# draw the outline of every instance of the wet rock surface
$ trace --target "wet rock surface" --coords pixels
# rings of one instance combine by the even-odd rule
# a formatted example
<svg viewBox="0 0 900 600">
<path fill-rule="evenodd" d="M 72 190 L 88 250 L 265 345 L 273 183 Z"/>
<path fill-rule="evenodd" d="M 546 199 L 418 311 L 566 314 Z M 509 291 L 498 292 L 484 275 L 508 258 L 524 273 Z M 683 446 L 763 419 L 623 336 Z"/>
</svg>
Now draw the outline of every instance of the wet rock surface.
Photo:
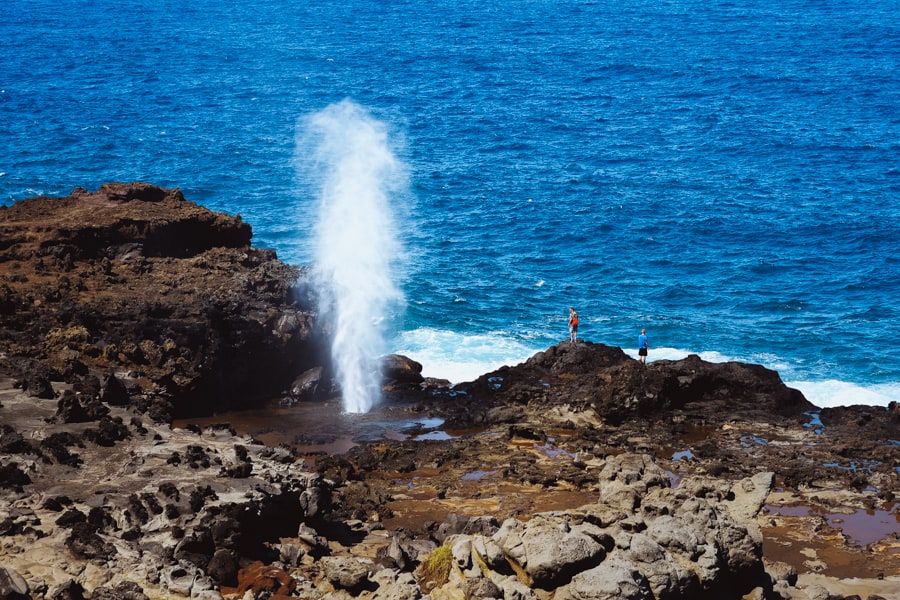
<svg viewBox="0 0 900 600">
<path fill-rule="evenodd" d="M 711 364 L 696 357 L 641 365 L 618 349 L 588 342 L 553 346 L 526 361 L 454 387 L 421 377 L 421 365 L 401 356 L 385 357 L 384 404 L 368 415 L 342 415 L 316 337 L 315 311 L 292 292 L 304 272 L 279 263 L 272 252 L 250 248 L 247 224 L 188 203 L 174 190 L 119 184 L 61 199 L 34 199 L 0 211 L 0 598 L 508 598 L 513 599 L 662 598 L 900 598 L 900 539 L 896 503 L 900 457 L 900 406 L 817 409 L 764 367 L 735 363 Z"/>
</svg>

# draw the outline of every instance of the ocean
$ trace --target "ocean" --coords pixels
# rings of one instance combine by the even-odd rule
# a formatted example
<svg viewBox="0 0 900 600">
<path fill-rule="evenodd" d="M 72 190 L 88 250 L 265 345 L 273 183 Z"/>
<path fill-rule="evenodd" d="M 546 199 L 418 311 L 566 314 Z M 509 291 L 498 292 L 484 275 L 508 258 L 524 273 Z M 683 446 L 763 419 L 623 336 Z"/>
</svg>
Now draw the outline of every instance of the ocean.
<svg viewBox="0 0 900 600">
<path fill-rule="evenodd" d="M 337 106 L 349 106 L 374 124 L 401 185 L 383 186 L 375 173 L 379 210 L 389 214 L 391 287 L 398 293 L 383 316 L 384 349 L 422 361 L 425 375 L 462 382 L 566 340 L 569 306 L 580 312 L 580 338 L 636 352 L 638 333 L 645 327 L 651 340 L 650 361 L 697 354 L 708 360 L 765 364 L 819 407 L 900 401 L 900 356 L 892 350 L 900 307 L 900 1 L 760 0 L 713 1 L 576 0 L 260 0 L 246 4 L 224 0 L 5 0 L 0 6 L 0 204 L 40 195 L 65 196 L 78 186 L 93 190 L 111 181 L 143 181 L 179 189 L 192 201 L 242 217 L 253 226 L 255 246 L 272 248 L 288 263 L 310 265 L 321 259 L 321 179 L 310 164 L 309 118 Z M 344 234 L 354 229 L 332 214 Z"/>
</svg>

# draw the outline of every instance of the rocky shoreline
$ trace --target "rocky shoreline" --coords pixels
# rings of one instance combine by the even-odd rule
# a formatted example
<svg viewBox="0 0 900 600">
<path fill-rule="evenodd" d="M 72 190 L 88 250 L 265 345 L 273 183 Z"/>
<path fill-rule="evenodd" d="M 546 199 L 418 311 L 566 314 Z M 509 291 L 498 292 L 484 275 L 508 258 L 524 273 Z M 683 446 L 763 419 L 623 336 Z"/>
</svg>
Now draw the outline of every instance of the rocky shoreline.
<svg viewBox="0 0 900 600">
<path fill-rule="evenodd" d="M 329 331 L 302 290 L 305 273 L 250 245 L 251 229 L 238 218 L 209 212 L 172 191 L 143 184 L 110 184 L 93 193 L 78 189 L 69 198 L 36 198 L 0 210 L 0 598 L 457 598 L 566 599 L 623 598 L 758 598 L 775 599 L 900 598 L 900 541 L 896 495 L 900 482 L 900 406 L 817 409 L 763 366 L 734 363 L 712 364 L 693 357 L 642 365 L 615 348 L 589 342 L 556 345 L 524 362 L 456 386 L 421 378 L 421 367 L 401 356 L 385 357 L 384 403 L 376 410 L 381 434 L 360 433 L 363 420 L 341 417 L 324 343 Z M 869 517 L 864 536 L 850 528 L 851 520 Z M 299 431 L 284 424 L 286 414 L 301 415 Z M 331 418 L 344 429 L 328 430 Z"/>
</svg>

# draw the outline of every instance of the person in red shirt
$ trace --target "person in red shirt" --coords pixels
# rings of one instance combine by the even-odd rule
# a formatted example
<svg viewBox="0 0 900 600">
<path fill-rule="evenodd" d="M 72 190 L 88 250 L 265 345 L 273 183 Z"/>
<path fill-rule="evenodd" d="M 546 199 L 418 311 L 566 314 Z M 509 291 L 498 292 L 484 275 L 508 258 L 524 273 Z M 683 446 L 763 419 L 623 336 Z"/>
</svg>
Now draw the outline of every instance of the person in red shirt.
<svg viewBox="0 0 900 600">
<path fill-rule="evenodd" d="M 570 307 L 569 319 L 568 322 L 570 337 L 570 342 L 577 342 L 578 320 L 578 316 L 574 308 L 575 307 Z"/>
</svg>

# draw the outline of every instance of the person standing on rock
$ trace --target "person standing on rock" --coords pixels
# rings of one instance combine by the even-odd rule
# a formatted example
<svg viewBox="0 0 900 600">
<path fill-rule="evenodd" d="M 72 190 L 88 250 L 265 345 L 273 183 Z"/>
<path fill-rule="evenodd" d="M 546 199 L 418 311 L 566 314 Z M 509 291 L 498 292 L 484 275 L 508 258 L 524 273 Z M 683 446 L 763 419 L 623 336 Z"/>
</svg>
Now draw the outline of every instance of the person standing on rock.
<svg viewBox="0 0 900 600">
<path fill-rule="evenodd" d="M 638 339 L 638 349 L 639 359 L 642 364 L 645 364 L 649 349 L 650 345 L 648 336 L 646 334 L 646 330 L 642 329 Z"/>
<path fill-rule="evenodd" d="M 568 322 L 570 337 L 570 342 L 577 342 L 577 336 L 578 326 L 579 322 L 577 313 L 574 308 L 575 307 L 570 307 L 569 311 L 569 318 Z"/>
</svg>

